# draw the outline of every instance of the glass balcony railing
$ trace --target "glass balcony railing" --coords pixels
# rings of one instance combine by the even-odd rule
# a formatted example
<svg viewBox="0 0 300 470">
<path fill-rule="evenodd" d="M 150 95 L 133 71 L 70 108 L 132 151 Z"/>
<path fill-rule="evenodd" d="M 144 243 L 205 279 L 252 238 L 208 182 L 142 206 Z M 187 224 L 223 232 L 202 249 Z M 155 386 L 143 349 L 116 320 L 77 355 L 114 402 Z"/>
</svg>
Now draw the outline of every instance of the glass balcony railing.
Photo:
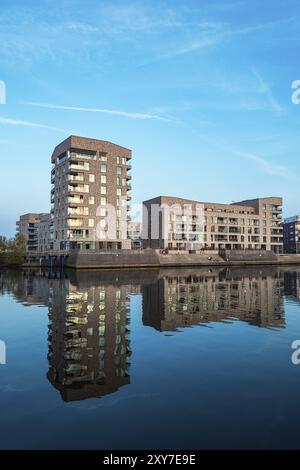
<svg viewBox="0 0 300 470">
<path fill-rule="evenodd" d="M 69 171 L 73 171 L 82 170 L 89 171 L 90 167 L 89 163 L 85 162 L 70 162 L 69 165 Z"/>
<path fill-rule="evenodd" d="M 82 175 L 77 175 L 69 174 L 68 177 L 68 181 L 80 182 L 84 181 L 84 176 Z"/>
<path fill-rule="evenodd" d="M 69 193 L 76 192 L 85 193 L 89 193 L 89 186 L 87 185 L 77 185 L 73 184 L 75 185 L 69 185 L 68 187 L 68 191 Z"/>
<path fill-rule="evenodd" d="M 68 203 L 71 204 L 81 204 L 83 203 L 83 199 L 79 197 L 68 197 Z"/>
</svg>

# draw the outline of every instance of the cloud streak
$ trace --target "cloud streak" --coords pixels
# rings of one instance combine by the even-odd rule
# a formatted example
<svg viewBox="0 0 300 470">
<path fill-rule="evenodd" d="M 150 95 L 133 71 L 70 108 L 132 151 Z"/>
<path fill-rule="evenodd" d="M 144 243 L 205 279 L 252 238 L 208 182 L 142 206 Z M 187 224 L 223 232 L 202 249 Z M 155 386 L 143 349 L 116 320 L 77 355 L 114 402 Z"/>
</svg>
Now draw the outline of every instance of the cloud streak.
<svg viewBox="0 0 300 470">
<path fill-rule="evenodd" d="M 8 118 L 0 117 L 0 125 L 8 125 L 26 127 L 38 129 L 36 128 L 43 128 L 61 132 L 65 133 L 66 131 L 62 129 L 42 124 L 29 121 L 11 118 Z"/>
<path fill-rule="evenodd" d="M 62 110 L 67 110 L 83 112 L 88 112 L 108 114 L 132 119 L 147 120 L 171 121 L 171 119 L 160 116 L 155 114 L 145 113 L 129 112 L 125 111 L 108 109 L 100 108 L 93 108 L 73 106 L 69 106 L 52 104 L 48 103 L 32 102 L 22 102 L 23 105 L 40 107 L 42 108 Z"/>
<path fill-rule="evenodd" d="M 257 78 L 259 87 L 258 90 L 259 93 L 263 94 L 266 98 L 270 106 L 275 112 L 275 113 L 280 114 L 284 111 L 284 109 L 275 98 L 269 85 L 266 83 L 258 72 L 258 71 L 254 69 L 253 71 L 252 71 L 256 78 Z"/>
<path fill-rule="evenodd" d="M 272 163 L 257 155 L 248 153 L 240 152 L 235 152 L 235 154 L 245 159 L 255 162 L 263 172 L 271 176 L 277 176 L 285 178 L 290 180 L 299 181 L 300 179 L 297 175 L 293 173 L 285 166 Z"/>
</svg>

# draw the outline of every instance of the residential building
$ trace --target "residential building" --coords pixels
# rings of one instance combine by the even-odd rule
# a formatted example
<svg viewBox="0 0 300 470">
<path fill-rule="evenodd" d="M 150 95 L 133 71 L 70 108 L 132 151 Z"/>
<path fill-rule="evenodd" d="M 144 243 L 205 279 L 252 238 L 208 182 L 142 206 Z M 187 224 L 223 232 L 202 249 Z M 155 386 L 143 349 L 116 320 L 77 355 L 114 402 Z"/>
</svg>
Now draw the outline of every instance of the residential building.
<svg viewBox="0 0 300 470">
<path fill-rule="evenodd" d="M 143 202 L 143 244 L 145 248 L 177 250 L 187 250 L 191 251 L 203 249 L 212 249 L 243 250 L 247 249 L 268 250 L 278 253 L 283 252 L 282 217 L 282 197 L 271 197 L 249 200 L 227 204 L 201 202 L 175 197 L 160 196 Z"/>
<path fill-rule="evenodd" d="M 141 222 L 137 222 L 131 221 L 128 228 L 128 237 L 130 238 L 131 242 L 131 248 L 134 249 L 138 249 L 142 248 L 142 241 L 141 237 L 142 227 Z"/>
<path fill-rule="evenodd" d="M 53 249 L 52 232 L 52 227 L 53 223 L 51 219 L 51 215 L 50 214 L 46 214 L 41 216 L 40 220 L 37 226 L 38 246 L 38 252 L 41 253 L 47 253 L 51 250 Z"/>
<path fill-rule="evenodd" d="M 26 240 L 26 251 L 31 252 L 39 252 L 39 225 L 41 221 L 47 219 L 49 220 L 50 214 L 44 213 L 29 213 L 20 216 L 19 221 L 16 222 L 17 228 L 17 233 L 24 236 Z"/>
<path fill-rule="evenodd" d="M 300 253 L 300 215 L 296 215 L 296 216 L 284 219 L 283 226 L 283 233 L 284 249 L 285 253 Z"/>
<path fill-rule="evenodd" d="M 71 136 L 56 147 L 52 155 L 52 162 L 53 166 L 51 174 L 52 187 L 51 192 L 51 212 L 53 223 L 53 250 L 62 251 L 72 249 L 97 250 L 116 249 L 131 249 L 131 242 L 127 234 L 127 224 L 129 219 L 131 182 L 130 163 L 132 152 L 128 149 L 106 141 L 82 137 Z"/>
</svg>

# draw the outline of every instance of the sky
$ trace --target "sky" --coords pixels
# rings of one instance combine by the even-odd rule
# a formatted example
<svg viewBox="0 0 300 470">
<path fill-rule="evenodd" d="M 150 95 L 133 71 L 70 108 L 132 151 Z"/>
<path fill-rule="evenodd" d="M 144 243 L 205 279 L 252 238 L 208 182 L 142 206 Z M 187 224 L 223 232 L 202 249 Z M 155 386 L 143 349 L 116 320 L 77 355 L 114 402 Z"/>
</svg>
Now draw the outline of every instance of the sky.
<svg viewBox="0 0 300 470">
<path fill-rule="evenodd" d="M 298 0 L 250 0 L 188 0 L 183 1 L 151 0 L 62 0 L 58 2 L 43 0 L 0 0 L 0 93 L 0 157 L 1 161 L 0 234 L 13 236 L 18 215 L 28 212 L 48 212 L 50 208 L 50 157 L 55 146 L 71 134 L 107 140 L 132 149 L 133 204 L 158 195 L 170 195 L 203 201 L 224 203 L 257 197 L 280 196 L 284 197 L 284 216 L 291 216 L 300 213 L 299 134 L 300 106 L 292 102 L 292 83 L 300 78 L 299 52 L 300 44 L 300 4 Z"/>
</svg>

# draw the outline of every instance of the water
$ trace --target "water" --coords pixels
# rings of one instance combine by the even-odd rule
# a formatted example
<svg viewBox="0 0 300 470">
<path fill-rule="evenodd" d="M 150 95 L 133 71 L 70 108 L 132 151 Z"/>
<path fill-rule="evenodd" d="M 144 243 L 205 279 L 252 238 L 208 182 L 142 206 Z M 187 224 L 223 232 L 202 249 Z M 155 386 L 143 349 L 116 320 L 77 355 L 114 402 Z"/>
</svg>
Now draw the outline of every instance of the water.
<svg viewBox="0 0 300 470">
<path fill-rule="evenodd" d="M 0 448 L 5 449 L 165 449 L 300 448 L 299 428 L 300 414 L 300 367 L 291 362 L 291 343 L 300 337 L 300 267 L 253 269 L 179 269 L 136 271 L 69 272 L 25 271 L 0 271 L 0 338 L 6 345 L 6 365 L 0 365 Z"/>
</svg>

